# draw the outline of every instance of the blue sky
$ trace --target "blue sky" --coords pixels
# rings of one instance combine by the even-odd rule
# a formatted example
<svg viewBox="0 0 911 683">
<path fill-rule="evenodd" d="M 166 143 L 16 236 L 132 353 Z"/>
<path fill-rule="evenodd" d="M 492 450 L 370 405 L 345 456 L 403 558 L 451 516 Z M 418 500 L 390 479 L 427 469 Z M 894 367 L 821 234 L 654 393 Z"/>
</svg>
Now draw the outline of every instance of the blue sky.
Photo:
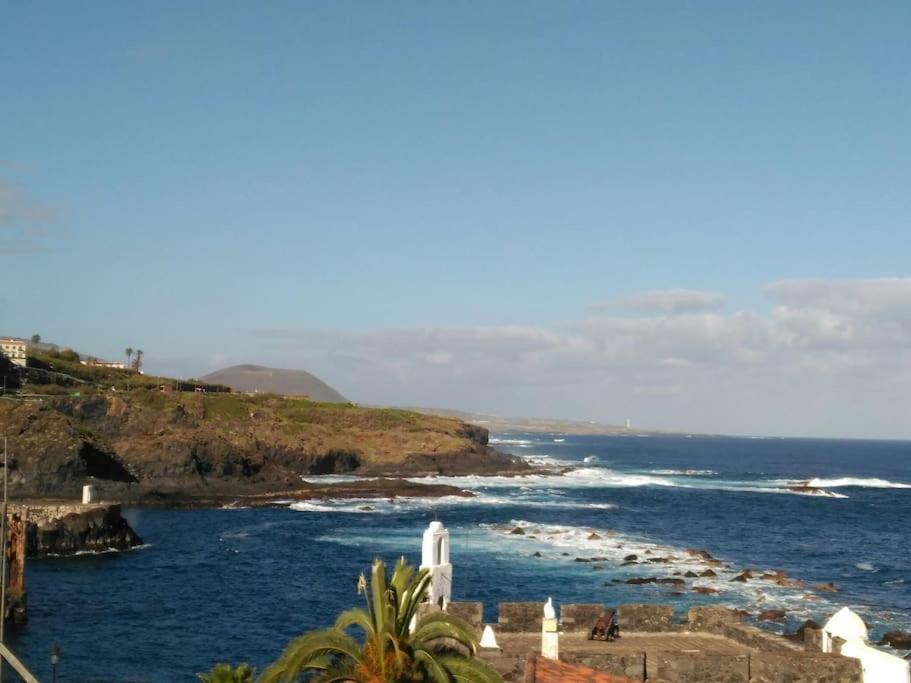
<svg viewBox="0 0 911 683">
<path fill-rule="evenodd" d="M 774 327 L 783 304 L 768 286 L 813 277 L 864 301 L 867 281 L 890 276 L 902 303 L 911 245 L 911 40 L 911 4 L 883 3 L 429 3 L 277 2 L 35 3 L 6 1 L 0 31 L 0 71 L 5 90 L 0 115 L 0 267 L 14 285 L 1 294 L 0 333 L 41 335 L 100 355 L 119 356 L 126 345 L 144 348 L 149 370 L 192 376 L 229 362 L 259 362 L 312 369 L 355 399 L 617 421 L 631 408 L 654 426 L 765 432 L 904 435 L 906 416 L 875 403 L 854 427 L 842 417 L 856 413 L 857 387 L 830 368 L 817 378 L 833 391 L 832 404 L 793 422 L 753 408 L 780 402 L 779 390 L 736 387 L 755 401 L 740 410 L 691 414 L 659 393 L 633 401 L 637 381 L 601 359 L 587 359 L 589 383 L 558 389 L 552 377 L 571 370 L 553 359 L 504 371 L 488 339 L 514 329 L 571 339 L 594 318 L 653 320 L 656 313 L 613 303 L 676 289 L 723 294 L 721 303 L 678 312 L 699 319 L 709 332 L 744 312 Z M 863 336 L 863 357 L 903 377 L 905 355 Z M 657 383 L 691 396 L 697 386 L 660 376 Z M 856 344 L 871 323 L 850 318 Z M 705 396 L 723 396 L 729 384 L 704 386 Z M 881 335 L 886 338 L 898 315 L 889 307 Z M 801 299 L 806 310 L 848 315 Z M 552 400 L 530 399 L 529 381 Z M 469 340 L 453 351 L 446 344 L 464 332 Z M 385 335 L 396 340 L 393 350 L 372 343 Z M 808 348 L 805 341 L 790 339 L 790 351 Z M 434 357 L 430 371 L 414 359 Z"/>
</svg>

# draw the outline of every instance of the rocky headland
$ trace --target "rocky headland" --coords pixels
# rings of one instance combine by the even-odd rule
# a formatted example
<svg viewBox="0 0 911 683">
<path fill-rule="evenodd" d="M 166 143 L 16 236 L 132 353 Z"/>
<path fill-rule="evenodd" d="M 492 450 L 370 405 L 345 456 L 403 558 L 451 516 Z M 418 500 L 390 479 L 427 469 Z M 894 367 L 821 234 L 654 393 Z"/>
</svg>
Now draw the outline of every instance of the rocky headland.
<svg viewBox="0 0 911 683">
<path fill-rule="evenodd" d="M 307 399 L 266 395 L 164 391 L 158 386 L 144 386 L 130 390 L 81 389 L 80 395 L 47 396 L 38 401 L 3 401 L 0 405 L 0 432 L 10 436 L 10 495 L 17 498 L 78 500 L 83 484 L 93 483 L 103 500 L 139 504 L 220 504 L 233 499 L 267 500 L 271 497 L 391 497 L 397 495 L 449 495 L 461 493 L 455 488 L 404 482 L 401 478 L 426 475 L 523 474 L 530 468 L 524 460 L 498 452 L 488 445 L 488 430 L 453 419 L 399 410 L 314 402 Z M 392 477 L 401 480 L 393 484 L 374 479 L 329 486 L 304 483 L 302 476 L 346 473 L 374 478 Z"/>
</svg>

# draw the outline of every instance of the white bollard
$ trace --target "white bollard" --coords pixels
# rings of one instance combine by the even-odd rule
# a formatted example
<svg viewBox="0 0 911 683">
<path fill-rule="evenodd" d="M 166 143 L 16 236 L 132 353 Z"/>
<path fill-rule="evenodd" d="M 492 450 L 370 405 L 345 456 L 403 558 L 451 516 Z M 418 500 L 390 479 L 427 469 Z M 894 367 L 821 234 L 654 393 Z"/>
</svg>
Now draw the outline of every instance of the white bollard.
<svg viewBox="0 0 911 683">
<path fill-rule="evenodd" d="M 554 660 L 559 660 L 559 640 L 558 625 L 551 597 L 544 606 L 542 625 L 542 646 L 541 653 L 543 657 Z"/>
<path fill-rule="evenodd" d="M 92 485 L 84 485 L 82 492 L 82 504 L 86 505 L 92 503 L 94 498 L 94 489 Z"/>
<path fill-rule="evenodd" d="M 480 642 L 480 647 L 487 649 L 499 649 L 494 632 L 491 625 L 485 625 Z"/>
</svg>

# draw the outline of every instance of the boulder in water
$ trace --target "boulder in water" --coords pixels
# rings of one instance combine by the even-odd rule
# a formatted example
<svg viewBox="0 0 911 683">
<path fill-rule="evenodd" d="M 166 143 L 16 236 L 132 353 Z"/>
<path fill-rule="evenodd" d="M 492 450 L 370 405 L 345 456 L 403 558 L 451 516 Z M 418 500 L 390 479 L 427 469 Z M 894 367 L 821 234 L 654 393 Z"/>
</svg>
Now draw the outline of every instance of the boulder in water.
<svg viewBox="0 0 911 683">
<path fill-rule="evenodd" d="M 899 631 L 888 631 L 879 642 L 880 645 L 888 645 L 897 649 L 911 649 L 911 633 Z"/>
<path fill-rule="evenodd" d="M 834 593 L 839 591 L 833 582 L 829 582 L 815 585 L 816 590 L 822 592 L 827 592 Z"/>
<path fill-rule="evenodd" d="M 752 572 L 749 570 L 745 570 L 733 578 L 731 581 L 745 583 L 749 580 L 753 578 Z"/>
<path fill-rule="evenodd" d="M 525 530 L 520 527 L 514 527 L 509 533 L 512 535 L 525 535 Z"/>
<path fill-rule="evenodd" d="M 782 609 L 768 609 L 761 612 L 758 618 L 763 621 L 783 621 L 786 617 L 786 611 Z"/>
</svg>

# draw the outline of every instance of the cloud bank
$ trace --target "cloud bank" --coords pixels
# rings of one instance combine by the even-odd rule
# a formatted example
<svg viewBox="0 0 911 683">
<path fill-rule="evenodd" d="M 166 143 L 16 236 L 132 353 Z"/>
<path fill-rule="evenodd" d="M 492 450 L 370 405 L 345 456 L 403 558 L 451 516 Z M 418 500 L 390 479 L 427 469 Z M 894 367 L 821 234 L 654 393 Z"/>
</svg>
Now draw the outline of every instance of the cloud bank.
<svg viewBox="0 0 911 683">
<path fill-rule="evenodd" d="M 717 312 L 724 295 L 677 290 L 646 293 L 625 299 L 629 307 L 649 314 L 630 317 L 607 312 L 553 326 L 425 327 L 347 332 L 276 329 L 257 331 L 258 344 L 267 347 L 272 362 L 315 370 L 348 395 L 365 402 L 449 407 L 505 414 L 587 419 L 617 423 L 629 417 L 642 426 L 719 433 L 911 438 L 911 278 L 859 280 L 798 280 L 774 282 L 764 288 L 771 305 L 766 311 Z"/>
</svg>

